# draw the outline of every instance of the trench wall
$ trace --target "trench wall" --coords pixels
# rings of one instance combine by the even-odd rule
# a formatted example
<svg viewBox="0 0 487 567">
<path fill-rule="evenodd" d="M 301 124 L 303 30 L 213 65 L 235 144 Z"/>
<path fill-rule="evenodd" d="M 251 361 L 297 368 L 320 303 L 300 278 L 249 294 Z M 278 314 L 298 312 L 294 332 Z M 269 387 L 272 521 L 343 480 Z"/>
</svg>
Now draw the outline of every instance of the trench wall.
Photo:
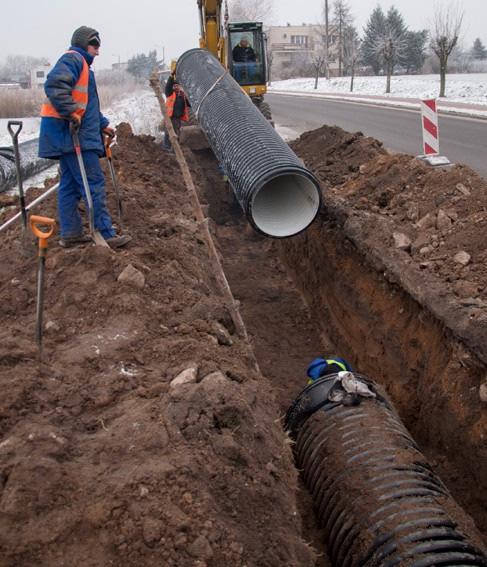
<svg viewBox="0 0 487 567">
<path fill-rule="evenodd" d="M 400 283 L 407 274 L 390 272 L 388 260 L 361 243 L 361 229 L 351 223 L 347 213 L 338 206 L 329 206 L 310 229 L 298 237 L 276 242 L 277 251 L 305 298 L 322 331 L 331 338 L 342 356 L 350 359 L 357 369 L 375 379 L 386 387 L 407 426 L 430 457 L 460 503 L 472 514 L 481 530 L 486 531 L 487 448 L 485 439 L 487 417 L 479 399 L 479 386 L 486 373 L 486 368 L 477 355 L 476 348 L 458 339 L 452 331 L 432 313 L 427 303 L 418 301 Z"/>
</svg>

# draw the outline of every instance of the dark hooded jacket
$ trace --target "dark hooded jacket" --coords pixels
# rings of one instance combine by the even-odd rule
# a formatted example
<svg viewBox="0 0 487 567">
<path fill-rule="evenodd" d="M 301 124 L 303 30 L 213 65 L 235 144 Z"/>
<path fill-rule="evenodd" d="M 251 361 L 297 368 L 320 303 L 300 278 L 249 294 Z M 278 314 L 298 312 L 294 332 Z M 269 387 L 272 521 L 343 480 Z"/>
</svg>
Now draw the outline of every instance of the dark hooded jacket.
<svg viewBox="0 0 487 567">
<path fill-rule="evenodd" d="M 72 95 L 72 90 L 79 78 L 83 67 L 82 57 L 91 65 L 94 59 L 84 50 L 78 47 L 70 47 L 70 50 L 78 53 L 64 53 L 48 75 L 44 88 L 46 95 L 57 111 L 63 118 L 42 117 L 40 130 L 39 147 L 39 157 L 55 159 L 65 154 L 75 152 L 69 128 L 69 118 L 76 108 Z M 89 74 L 88 95 L 88 105 L 82 119 L 79 134 L 80 144 L 83 151 L 93 150 L 98 152 L 100 156 L 104 156 L 104 147 L 102 137 L 102 129 L 109 125 L 109 120 L 101 114 L 94 73 L 90 68 Z"/>
</svg>

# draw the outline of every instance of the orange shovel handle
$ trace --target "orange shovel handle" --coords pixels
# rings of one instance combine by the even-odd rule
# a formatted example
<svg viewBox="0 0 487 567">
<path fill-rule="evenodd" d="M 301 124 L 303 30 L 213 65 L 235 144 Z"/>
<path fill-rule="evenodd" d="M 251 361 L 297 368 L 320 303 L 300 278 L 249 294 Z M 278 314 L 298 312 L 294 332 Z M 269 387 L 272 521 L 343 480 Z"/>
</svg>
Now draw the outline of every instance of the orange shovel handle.
<svg viewBox="0 0 487 567">
<path fill-rule="evenodd" d="M 56 220 L 46 217 L 32 215 L 30 218 L 30 226 L 33 233 L 39 240 L 39 248 L 43 249 L 47 248 L 48 243 L 48 239 L 55 233 L 56 229 Z M 42 230 L 39 226 L 47 226 L 50 227 L 46 230 Z"/>
<path fill-rule="evenodd" d="M 108 159 L 112 159 L 112 155 L 111 144 L 113 143 L 114 137 L 110 136 L 107 134 L 104 135 L 105 139 L 105 146 L 106 156 Z"/>
</svg>

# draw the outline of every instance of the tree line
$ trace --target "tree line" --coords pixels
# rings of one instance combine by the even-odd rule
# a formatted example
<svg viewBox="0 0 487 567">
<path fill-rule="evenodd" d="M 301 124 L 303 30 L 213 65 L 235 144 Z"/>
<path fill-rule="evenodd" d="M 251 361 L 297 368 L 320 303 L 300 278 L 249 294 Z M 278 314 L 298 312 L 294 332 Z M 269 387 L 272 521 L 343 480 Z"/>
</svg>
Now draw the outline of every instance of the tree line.
<svg viewBox="0 0 487 567">
<path fill-rule="evenodd" d="M 390 92 L 391 77 L 396 71 L 407 74 L 422 73 L 426 61 L 432 70 L 440 72 L 441 79 L 441 96 L 445 95 L 446 76 L 450 61 L 454 60 L 455 64 L 464 70 L 468 70 L 469 65 L 487 60 L 487 50 L 480 38 L 476 39 L 472 47 L 466 50 L 462 49 L 459 42 L 463 19 L 463 12 L 456 3 L 438 2 L 428 29 L 414 30 L 409 29 L 402 15 L 396 7 L 392 6 L 386 11 L 378 4 L 369 17 L 361 34 L 356 27 L 348 0 L 323 0 L 323 13 L 321 22 L 314 26 L 318 37 L 314 38 L 320 49 L 314 49 L 309 61 L 298 61 L 296 67 L 302 71 L 304 64 L 309 64 L 314 75 L 316 88 L 320 76 L 330 77 L 330 62 L 337 60 L 339 76 L 347 75 L 351 77 L 351 87 L 353 91 L 353 78 L 357 69 L 364 73 L 386 76 L 386 92 Z M 273 12 L 273 0 L 230 0 L 230 8 L 231 18 L 265 21 Z M 273 57 L 270 51 L 271 65 Z"/>
<path fill-rule="evenodd" d="M 358 66 L 364 73 L 369 70 L 376 75 L 384 75 L 386 79 L 386 93 L 390 93 L 392 75 L 397 71 L 407 74 L 422 72 L 426 59 L 432 55 L 436 58 L 440 75 L 440 98 L 446 94 L 446 78 L 450 57 L 454 54 L 465 61 L 483 61 L 487 59 L 487 50 L 479 37 L 467 53 L 462 52 L 459 42 L 464 12 L 454 3 L 437 5 L 431 24 L 430 29 L 410 30 L 398 9 L 393 4 L 386 13 L 380 5 L 375 8 L 368 19 L 361 37 L 354 24 L 354 20 L 349 3 L 345 0 L 336 0 L 332 3 L 327 0 L 323 0 L 323 22 L 326 39 L 331 33 L 337 36 L 335 51 L 338 62 L 338 76 L 351 75 L 351 90 L 353 90 L 353 77 Z M 329 78 L 329 45 L 323 45 L 322 49 L 312 56 L 312 63 L 315 74 L 315 88 L 321 73 Z"/>
</svg>

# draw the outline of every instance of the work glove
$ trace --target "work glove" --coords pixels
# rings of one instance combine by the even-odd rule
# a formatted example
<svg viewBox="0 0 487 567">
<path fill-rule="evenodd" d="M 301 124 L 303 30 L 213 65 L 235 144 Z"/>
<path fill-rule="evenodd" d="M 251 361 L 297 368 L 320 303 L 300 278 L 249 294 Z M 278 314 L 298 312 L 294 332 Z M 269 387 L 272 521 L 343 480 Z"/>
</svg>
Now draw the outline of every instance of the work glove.
<svg viewBox="0 0 487 567">
<path fill-rule="evenodd" d="M 112 128 L 108 126 L 104 128 L 102 130 L 105 135 L 111 138 L 114 138 L 115 136 L 115 130 Z"/>
<path fill-rule="evenodd" d="M 79 115 L 73 113 L 70 116 L 69 122 L 70 126 L 70 131 L 73 132 L 78 132 L 80 128 L 81 124 L 81 119 Z"/>
</svg>

